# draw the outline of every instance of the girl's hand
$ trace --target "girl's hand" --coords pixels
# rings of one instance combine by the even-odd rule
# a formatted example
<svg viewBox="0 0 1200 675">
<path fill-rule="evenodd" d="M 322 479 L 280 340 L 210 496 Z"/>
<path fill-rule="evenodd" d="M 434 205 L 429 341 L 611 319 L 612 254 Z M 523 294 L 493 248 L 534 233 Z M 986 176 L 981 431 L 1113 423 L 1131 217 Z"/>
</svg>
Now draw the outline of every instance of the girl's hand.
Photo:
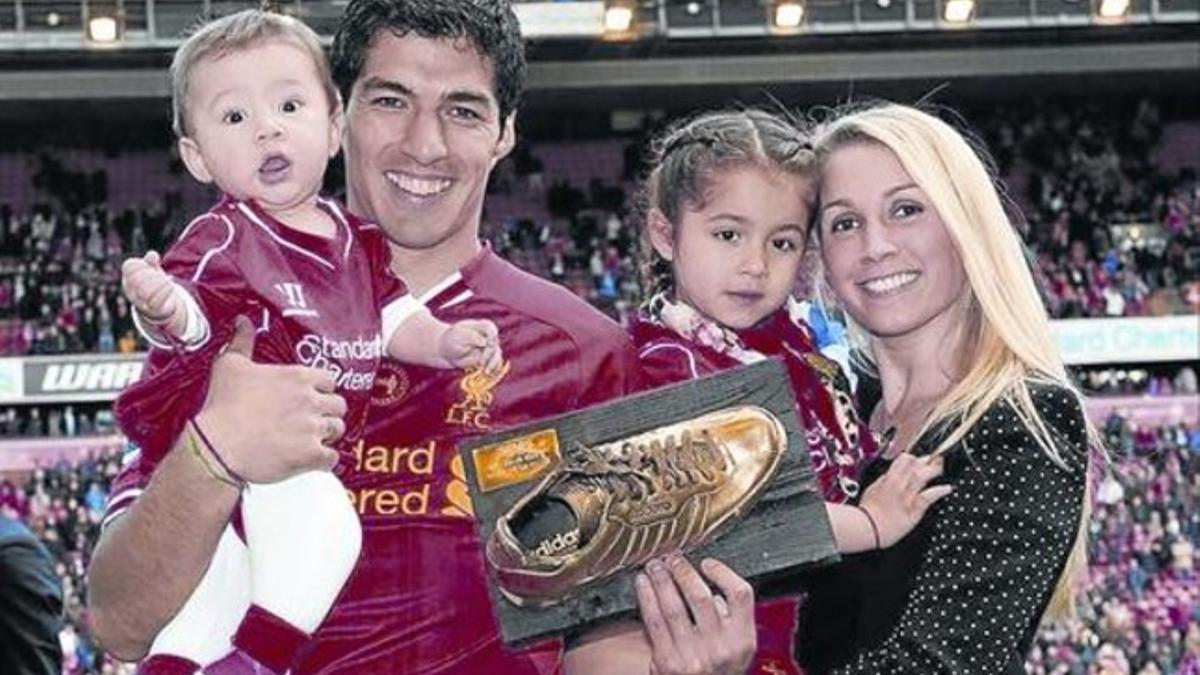
<svg viewBox="0 0 1200 675">
<path fill-rule="evenodd" d="M 953 489 L 947 485 L 926 487 L 931 481 L 942 475 L 944 468 L 942 456 L 915 457 L 908 453 L 902 453 L 894 459 L 888 471 L 865 491 L 858 507 L 867 512 L 878 528 L 880 548 L 890 547 L 909 533 L 922 518 L 930 506 L 950 493 Z"/>
</svg>

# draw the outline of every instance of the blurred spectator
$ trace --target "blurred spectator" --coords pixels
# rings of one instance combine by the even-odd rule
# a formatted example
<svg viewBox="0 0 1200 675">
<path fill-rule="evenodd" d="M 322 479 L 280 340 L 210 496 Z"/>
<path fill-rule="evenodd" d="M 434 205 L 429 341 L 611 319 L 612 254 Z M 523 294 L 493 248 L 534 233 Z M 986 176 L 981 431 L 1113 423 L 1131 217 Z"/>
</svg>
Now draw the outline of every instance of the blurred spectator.
<svg viewBox="0 0 1200 675">
<path fill-rule="evenodd" d="M 0 437 L 32 437 L 51 436 L 82 437 L 113 433 L 111 406 L 106 403 L 83 403 L 79 404 L 22 406 L 7 406 L 0 408 Z"/>
<path fill-rule="evenodd" d="M 64 668 L 62 653 L 58 647 L 59 632 L 62 628 L 63 591 L 59 580 L 55 575 L 51 556 L 27 528 L 0 511 L 0 672 L 27 675 L 58 675 Z"/>
<path fill-rule="evenodd" d="M 62 617 L 61 627 L 56 626 L 49 639 L 55 652 L 61 647 L 62 667 L 49 672 L 77 675 L 97 673 L 134 673 L 135 667 L 130 664 L 121 664 L 104 655 L 95 643 L 87 626 L 85 573 L 98 533 L 110 485 L 119 468 L 121 456 L 106 445 L 97 449 L 95 454 L 75 463 L 63 463 L 36 469 L 19 485 L 7 479 L 0 481 L 0 517 L 21 518 L 54 560 L 47 572 L 57 576 L 56 585 L 61 584 L 61 596 L 54 615 Z M 0 627 L 0 655 L 12 643 Z M 0 660 L 0 673 L 41 672 L 8 668 Z M 0 574 L 0 584 L 7 579 L 7 572 Z M 0 612 L 0 623 L 7 615 L 7 609 Z M 0 594 L 0 605 L 6 598 L 7 590 Z"/>
<path fill-rule="evenodd" d="M 513 154 L 512 164 L 516 177 L 523 181 L 526 192 L 530 197 L 540 198 L 544 191 L 544 165 L 541 159 L 534 155 L 529 144 L 523 142 L 518 144 Z"/>
</svg>

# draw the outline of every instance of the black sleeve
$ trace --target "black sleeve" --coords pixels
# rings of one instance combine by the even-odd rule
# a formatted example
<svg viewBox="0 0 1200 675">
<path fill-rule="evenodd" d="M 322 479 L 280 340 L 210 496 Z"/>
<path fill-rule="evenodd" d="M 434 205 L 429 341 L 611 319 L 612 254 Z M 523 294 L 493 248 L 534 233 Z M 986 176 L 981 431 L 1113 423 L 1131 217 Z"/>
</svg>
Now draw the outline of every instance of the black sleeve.
<svg viewBox="0 0 1200 675">
<path fill-rule="evenodd" d="M 997 405 L 984 415 L 954 452 L 965 452 L 966 460 L 960 477 L 953 482 L 954 492 L 926 517 L 933 520 L 929 546 L 919 564 L 913 587 L 895 628 L 877 647 L 857 653 L 848 664 L 835 672 L 845 674 L 909 673 L 978 674 L 1007 672 L 1037 625 L 1064 568 L 1079 528 L 1086 483 L 1086 435 L 1081 406 L 1072 393 L 1058 387 L 1035 389 L 1035 403 L 1055 438 L 1066 467 L 1052 461 L 1008 404 Z"/>
<path fill-rule="evenodd" d="M 62 656 L 59 644 L 63 604 L 61 584 L 55 576 L 50 556 L 29 532 L 11 522 L 0 522 L 0 672 L 16 675 L 60 675 L 62 667 Z"/>
</svg>

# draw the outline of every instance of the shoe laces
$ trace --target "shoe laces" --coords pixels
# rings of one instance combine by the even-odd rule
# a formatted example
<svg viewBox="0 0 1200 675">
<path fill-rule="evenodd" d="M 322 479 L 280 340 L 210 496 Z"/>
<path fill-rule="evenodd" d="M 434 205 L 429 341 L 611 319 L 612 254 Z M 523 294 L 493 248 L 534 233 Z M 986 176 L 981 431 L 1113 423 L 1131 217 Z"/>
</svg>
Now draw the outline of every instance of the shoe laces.
<svg viewBox="0 0 1200 675">
<path fill-rule="evenodd" d="M 616 496 L 642 501 L 662 492 L 673 492 L 696 485 L 712 485 L 718 481 L 727 468 L 726 457 L 716 442 L 706 430 L 696 434 L 684 430 L 678 439 L 673 434 L 660 441 L 638 443 L 624 442 L 616 453 L 579 444 L 567 463 L 565 473 L 580 477 L 583 483 L 612 493 Z"/>
</svg>

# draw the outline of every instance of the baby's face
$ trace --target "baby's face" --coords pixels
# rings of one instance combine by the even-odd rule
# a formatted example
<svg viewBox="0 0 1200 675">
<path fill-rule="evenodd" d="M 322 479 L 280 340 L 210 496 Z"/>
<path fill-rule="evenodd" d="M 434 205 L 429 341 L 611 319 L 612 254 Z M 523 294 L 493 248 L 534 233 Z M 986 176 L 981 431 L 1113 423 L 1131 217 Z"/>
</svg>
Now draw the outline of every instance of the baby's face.
<svg viewBox="0 0 1200 675">
<path fill-rule="evenodd" d="M 314 199 L 320 189 L 327 161 L 339 151 L 340 110 L 330 102 L 311 57 L 302 47 L 284 40 L 273 40 L 258 46 L 203 60 L 193 67 L 187 102 L 188 136 L 180 140 L 180 151 L 192 175 L 203 182 L 215 182 L 220 189 L 238 199 L 253 199 L 269 212 L 284 212 Z"/>
</svg>

